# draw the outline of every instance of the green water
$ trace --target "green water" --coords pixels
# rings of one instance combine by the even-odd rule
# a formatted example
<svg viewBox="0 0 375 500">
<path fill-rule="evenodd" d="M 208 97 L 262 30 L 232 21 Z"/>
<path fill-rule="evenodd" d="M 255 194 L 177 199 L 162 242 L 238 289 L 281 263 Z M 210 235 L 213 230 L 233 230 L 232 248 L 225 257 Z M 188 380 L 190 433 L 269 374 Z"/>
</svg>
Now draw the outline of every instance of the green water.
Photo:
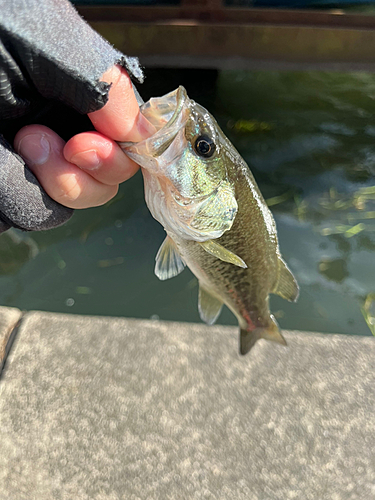
<svg viewBox="0 0 375 500">
<path fill-rule="evenodd" d="M 369 294 L 375 292 L 375 190 L 365 190 L 375 184 L 375 75 L 361 74 L 224 71 L 219 74 L 216 88 L 202 93 L 201 103 L 207 106 L 250 166 L 265 197 L 270 200 L 278 228 L 281 251 L 299 281 L 301 292 L 298 304 L 292 304 L 272 295 L 271 306 L 283 328 L 366 335 L 371 335 L 361 310 L 366 298 L 369 313 L 373 305 Z M 11 231 L 0 236 L 0 304 L 22 308 L 85 314 L 108 315 L 198 322 L 197 301 L 197 281 L 188 269 L 168 282 L 161 282 L 153 275 L 154 257 L 164 237 L 164 230 L 150 215 L 144 203 L 142 179 L 140 174 L 121 186 L 118 197 L 104 207 L 76 212 L 72 220 L 63 227 L 48 232 L 27 234 Z M 224 324 L 237 324 L 231 313 L 226 309 L 218 321 Z M 198 83 L 204 88 L 204 80 Z"/>
</svg>

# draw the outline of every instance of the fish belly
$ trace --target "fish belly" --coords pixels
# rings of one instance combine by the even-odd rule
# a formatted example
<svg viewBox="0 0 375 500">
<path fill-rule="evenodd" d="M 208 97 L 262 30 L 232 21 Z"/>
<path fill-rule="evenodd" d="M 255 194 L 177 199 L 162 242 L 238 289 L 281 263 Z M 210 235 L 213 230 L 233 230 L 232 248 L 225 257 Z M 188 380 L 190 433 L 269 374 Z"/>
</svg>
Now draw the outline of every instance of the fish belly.
<svg viewBox="0 0 375 500">
<path fill-rule="evenodd" d="M 246 270 L 229 263 L 224 262 L 207 253 L 197 242 L 191 241 L 175 240 L 176 244 L 181 255 L 186 264 L 197 278 L 200 286 L 225 305 L 234 313 L 238 320 L 241 328 L 250 328 L 254 329 L 260 326 L 267 326 L 271 322 L 268 304 L 268 297 L 274 278 L 263 274 L 255 266 L 250 264 Z M 270 265 L 268 269 L 274 267 Z"/>
</svg>

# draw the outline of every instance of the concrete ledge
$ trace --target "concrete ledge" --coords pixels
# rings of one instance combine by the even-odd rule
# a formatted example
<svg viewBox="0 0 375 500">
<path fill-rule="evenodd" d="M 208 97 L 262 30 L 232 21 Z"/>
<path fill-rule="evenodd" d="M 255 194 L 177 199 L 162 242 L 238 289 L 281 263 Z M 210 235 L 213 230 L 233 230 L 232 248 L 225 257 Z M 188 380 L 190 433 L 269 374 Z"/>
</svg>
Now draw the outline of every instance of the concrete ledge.
<svg viewBox="0 0 375 500">
<path fill-rule="evenodd" d="M 7 361 L 0 384 L 0 499 L 35 500 L 199 499 L 248 500 L 351 500 L 375 498 L 375 338 L 285 332 L 288 348 L 260 341 L 249 356 L 241 357 L 237 354 L 237 329 L 228 327 L 62 315 L 32 312 L 25 316 Z"/>
<path fill-rule="evenodd" d="M 15 308 L 1 307 L 0 305 L 0 376 L 2 371 L 9 348 L 12 340 L 11 335 L 16 325 L 20 319 L 22 315 L 21 311 Z"/>
</svg>

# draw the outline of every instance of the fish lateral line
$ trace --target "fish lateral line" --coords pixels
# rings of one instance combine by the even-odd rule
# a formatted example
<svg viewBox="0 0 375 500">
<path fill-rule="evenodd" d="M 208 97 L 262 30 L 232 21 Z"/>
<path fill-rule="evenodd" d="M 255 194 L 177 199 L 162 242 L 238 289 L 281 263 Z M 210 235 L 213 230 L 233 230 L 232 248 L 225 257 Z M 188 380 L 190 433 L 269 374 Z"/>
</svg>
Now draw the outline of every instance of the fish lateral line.
<svg viewBox="0 0 375 500">
<path fill-rule="evenodd" d="M 187 264 L 200 283 L 198 305 L 201 319 L 208 324 L 215 324 L 224 303 L 238 318 L 240 333 L 240 352 L 243 356 L 262 338 L 285 345 L 285 341 L 274 317 L 270 314 L 268 300 L 270 293 L 275 293 L 290 301 L 296 301 L 299 291 L 297 282 L 280 254 L 275 221 L 248 166 L 220 128 L 213 116 L 201 106 L 189 98 L 184 88 L 180 87 L 164 96 L 151 99 L 140 107 L 141 114 L 155 126 L 156 132 L 151 136 L 137 143 L 119 143 L 125 154 L 139 164 L 144 178 L 146 203 L 155 219 L 164 227 L 167 235 L 156 256 L 155 273 L 159 279 L 164 280 L 177 276 Z"/>
</svg>

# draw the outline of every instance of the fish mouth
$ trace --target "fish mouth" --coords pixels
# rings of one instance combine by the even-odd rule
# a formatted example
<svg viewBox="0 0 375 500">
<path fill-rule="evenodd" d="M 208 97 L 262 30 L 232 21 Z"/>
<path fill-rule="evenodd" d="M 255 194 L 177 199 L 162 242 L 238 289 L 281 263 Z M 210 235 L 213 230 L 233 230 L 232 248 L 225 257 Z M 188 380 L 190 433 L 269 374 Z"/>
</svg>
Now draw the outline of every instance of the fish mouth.
<svg viewBox="0 0 375 500">
<path fill-rule="evenodd" d="M 130 156 L 135 147 L 138 152 L 144 151 L 144 154 L 154 157 L 160 156 L 172 143 L 181 129 L 185 126 L 189 112 L 188 103 L 189 99 L 184 86 L 180 86 L 175 90 L 159 98 L 152 98 L 140 107 L 140 111 L 145 118 L 156 128 L 156 132 L 150 137 L 138 143 L 124 142 L 119 143 L 120 147 Z"/>
<path fill-rule="evenodd" d="M 179 117 L 182 112 L 184 105 L 188 98 L 185 88 L 181 85 L 177 89 L 161 97 L 151 99 L 140 107 L 140 111 L 151 124 L 156 128 L 157 132 L 161 131 L 161 129 L 172 127 L 177 122 Z"/>
</svg>

